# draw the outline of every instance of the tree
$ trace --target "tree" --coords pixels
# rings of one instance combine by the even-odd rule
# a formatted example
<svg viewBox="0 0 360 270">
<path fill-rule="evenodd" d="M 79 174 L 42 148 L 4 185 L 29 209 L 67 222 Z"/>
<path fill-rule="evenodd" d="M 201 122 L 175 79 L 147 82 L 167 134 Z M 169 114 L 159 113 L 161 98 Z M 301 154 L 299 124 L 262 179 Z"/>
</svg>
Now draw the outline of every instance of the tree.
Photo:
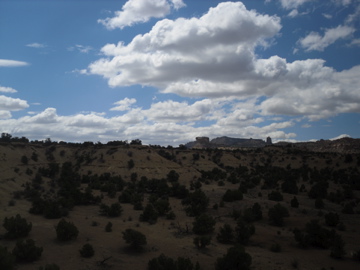
<svg viewBox="0 0 360 270">
<path fill-rule="evenodd" d="M 249 270 L 252 262 L 252 258 L 250 254 L 246 253 L 243 247 L 239 245 L 237 245 L 237 246 L 229 248 L 227 252 L 222 258 L 218 258 L 215 265 L 215 269 L 218 270 L 235 270 L 233 269 L 242 270 Z"/>
<path fill-rule="evenodd" d="M 42 266 L 39 267 L 39 270 L 60 270 L 60 267 L 56 264 L 46 264 L 44 267 Z"/>
<path fill-rule="evenodd" d="M 30 239 L 25 239 L 27 240 L 18 240 L 12 252 L 13 255 L 15 256 L 17 261 L 22 262 L 32 262 L 37 260 L 40 258 L 43 251 L 43 247 L 36 247 L 35 244 L 34 240 Z"/>
<path fill-rule="evenodd" d="M 18 213 L 15 217 L 13 217 L 9 218 L 5 217 L 3 225 L 7 232 L 4 236 L 9 239 L 13 239 L 22 237 L 26 237 L 28 235 L 32 228 L 32 222 L 28 223 L 26 219 L 21 217 Z"/>
<path fill-rule="evenodd" d="M 325 215 L 325 221 L 327 225 L 333 227 L 337 226 L 340 220 L 339 215 L 336 213 L 331 212 L 326 214 Z"/>
<path fill-rule="evenodd" d="M 229 244 L 233 242 L 235 238 L 235 236 L 234 229 L 228 224 L 224 224 L 221 228 L 220 226 L 220 230 L 217 236 L 217 240 L 221 243 L 225 244 Z"/>
<path fill-rule="evenodd" d="M 283 201 L 283 196 L 280 192 L 276 191 L 272 191 L 272 192 L 268 194 L 268 199 L 274 201 Z"/>
<path fill-rule="evenodd" d="M 114 203 L 109 206 L 105 204 L 101 204 L 100 207 L 100 214 L 105 216 L 112 217 L 116 217 L 120 216 L 123 210 L 120 204 L 118 203 Z"/>
<path fill-rule="evenodd" d="M 240 244 L 243 245 L 247 245 L 251 236 L 255 233 L 255 228 L 253 224 L 247 223 L 242 219 L 239 219 L 237 223 L 237 225 L 235 229 L 235 241 Z"/>
<path fill-rule="evenodd" d="M 278 203 L 274 207 L 270 208 L 268 214 L 270 223 L 276 226 L 283 226 L 284 222 L 284 217 L 289 217 L 289 213 L 286 207 L 283 206 Z"/>
<path fill-rule="evenodd" d="M 140 221 L 146 221 L 150 223 L 151 224 L 155 224 L 157 222 L 158 214 L 158 213 L 153 205 L 154 204 L 148 203 L 144 209 L 142 214 L 140 216 Z"/>
<path fill-rule="evenodd" d="M 186 205 L 185 210 L 188 216 L 197 216 L 205 212 L 209 204 L 209 199 L 206 195 L 201 189 L 198 189 L 188 195 L 187 197 L 182 200 L 182 205 Z"/>
<path fill-rule="evenodd" d="M 77 237 L 79 232 L 77 228 L 73 223 L 65 221 L 64 219 L 61 219 L 57 225 L 56 227 L 57 239 L 61 241 L 67 241 L 78 238 Z"/>
<path fill-rule="evenodd" d="M 146 236 L 142 233 L 138 231 L 131 229 L 126 229 L 123 233 L 122 231 L 123 237 L 127 244 L 129 244 L 132 249 L 139 250 L 145 245 L 147 244 Z"/>
<path fill-rule="evenodd" d="M 243 198 L 243 195 L 241 191 L 239 190 L 232 190 L 228 189 L 223 196 L 222 199 L 225 202 L 231 202 L 244 199 Z"/>
<path fill-rule="evenodd" d="M 290 203 L 291 203 L 291 207 L 296 208 L 300 207 L 299 206 L 299 203 L 296 197 L 297 196 L 294 196 Z"/>
<path fill-rule="evenodd" d="M 0 246 L 0 269 L 7 270 L 13 270 L 14 268 L 15 260 L 15 256 L 8 251 L 6 247 Z"/>
<path fill-rule="evenodd" d="M 331 251 L 330 256 L 334 258 L 339 259 L 343 258 L 343 257 L 346 253 L 344 248 L 345 244 L 340 235 L 338 234 L 336 234 L 333 240 L 331 247 Z"/>
<path fill-rule="evenodd" d="M 80 250 L 79 251 L 82 257 L 87 258 L 89 258 L 95 255 L 93 254 L 95 253 L 93 248 L 91 244 L 87 243 L 88 244 L 83 245 L 82 249 Z"/>
<path fill-rule="evenodd" d="M 159 257 L 149 260 L 148 265 L 148 270 L 200 270 L 200 267 L 198 263 L 194 266 L 190 259 L 189 258 L 179 257 L 175 260 L 162 254 Z"/>
<path fill-rule="evenodd" d="M 105 228 L 106 233 L 107 232 L 111 232 L 112 230 L 112 225 L 114 225 L 110 222 L 108 222 Z"/>
<path fill-rule="evenodd" d="M 195 220 L 193 223 L 193 231 L 195 234 L 199 234 L 201 235 L 205 234 L 209 234 L 213 232 L 216 221 L 215 220 L 212 216 L 206 214 L 202 214 L 196 217 L 195 216 Z"/>
</svg>

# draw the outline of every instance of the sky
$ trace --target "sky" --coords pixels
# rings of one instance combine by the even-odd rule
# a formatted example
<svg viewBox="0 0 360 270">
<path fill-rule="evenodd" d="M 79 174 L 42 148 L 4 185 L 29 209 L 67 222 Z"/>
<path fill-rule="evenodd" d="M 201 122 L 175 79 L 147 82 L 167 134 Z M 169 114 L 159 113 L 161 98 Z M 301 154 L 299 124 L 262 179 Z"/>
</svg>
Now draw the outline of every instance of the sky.
<svg viewBox="0 0 360 270">
<path fill-rule="evenodd" d="M 273 141 L 290 141 L 295 142 L 346 137 L 360 138 L 360 0 L 259 0 L 237 1 L 200 0 L 0 0 L 0 131 L 32 140 L 46 140 L 74 142 L 126 140 L 139 139 L 145 144 L 177 146 L 194 140 L 198 136 L 266 139 L 269 135 Z"/>
</svg>

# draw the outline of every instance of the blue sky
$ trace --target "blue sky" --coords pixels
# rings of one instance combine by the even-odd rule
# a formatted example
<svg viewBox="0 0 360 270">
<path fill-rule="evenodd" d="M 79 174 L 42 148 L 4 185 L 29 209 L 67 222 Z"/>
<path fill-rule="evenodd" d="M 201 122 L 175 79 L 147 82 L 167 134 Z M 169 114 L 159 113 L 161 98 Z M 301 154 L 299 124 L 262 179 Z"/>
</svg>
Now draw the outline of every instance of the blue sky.
<svg viewBox="0 0 360 270">
<path fill-rule="evenodd" d="M 196 136 L 254 138 L 272 137 L 273 141 L 303 141 L 335 138 L 345 136 L 360 138 L 360 32 L 360 0 L 255 0 L 244 1 L 188 0 L 37 0 L 24 1 L 14 0 L 0 0 L 0 131 L 35 140 L 51 139 L 76 142 L 142 139 L 144 144 L 177 145 L 192 141 Z"/>
</svg>

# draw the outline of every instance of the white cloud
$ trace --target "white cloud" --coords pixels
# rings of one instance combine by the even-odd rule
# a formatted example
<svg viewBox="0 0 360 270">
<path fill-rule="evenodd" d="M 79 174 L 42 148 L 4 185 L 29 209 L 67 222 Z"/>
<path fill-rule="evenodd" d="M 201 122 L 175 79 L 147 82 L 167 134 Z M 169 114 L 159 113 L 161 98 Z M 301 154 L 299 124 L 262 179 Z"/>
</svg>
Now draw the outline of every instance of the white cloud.
<svg viewBox="0 0 360 270">
<path fill-rule="evenodd" d="M 13 60 L 4 59 L 0 59 L 0 67 L 18 67 L 30 65 L 26 62 Z"/>
<path fill-rule="evenodd" d="M 27 47 L 36 48 L 43 48 L 48 47 L 44 44 L 38 43 L 31 43 L 26 45 Z"/>
<path fill-rule="evenodd" d="M 334 138 L 328 139 L 331 140 L 337 140 L 343 138 L 351 138 L 351 136 L 347 134 L 342 134 Z"/>
<path fill-rule="evenodd" d="M 208 13 L 199 18 L 168 20 L 164 20 L 157 22 L 149 33 L 136 36 L 127 46 L 120 42 L 116 45 L 108 44 L 102 48 L 102 52 L 109 58 L 100 59 L 89 66 L 89 73 L 101 75 L 107 78 L 110 86 L 123 86 L 136 84 L 149 85 L 164 89 L 170 83 L 195 80 L 213 80 L 226 82 L 232 79 L 245 76 L 247 72 L 253 70 L 254 52 L 255 46 L 263 44 L 265 39 L 270 38 L 277 34 L 281 27 L 279 17 L 262 15 L 253 11 L 248 11 L 241 2 L 227 2 L 210 9 Z"/>
<path fill-rule="evenodd" d="M 312 0 L 280 0 L 281 6 L 285 9 L 295 9 L 304 4 L 307 2 L 314 1 Z"/>
<path fill-rule="evenodd" d="M 350 46 L 360 46 L 360 38 L 358 39 L 353 39 L 349 45 Z"/>
<path fill-rule="evenodd" d="M 18 91 L 10 87 L 6 87 L 0 86 L 0 92 L 7 93 L 15 93 Z"/>
<path fill-rule="evenodd" d="M 116 102 L 113 104 L 117 106 L 110 109 L 112 111 L 127 111 L 131 109 L 131 105 L 135 104 L 136 103 L 136 99 L 132 98 L 131 99 L 127 98 L 124 99 Z"/>
<path fill-rule="evenodd" d="M 7 119 L 12 117 L 10 116 L 12 116 L 10 112 L 5 110 L 0 110 L 0 119 Z"/>
<path fill-rule="evenodd" d="M 76 50 L 82 53 L 88 53 L 92 50 L 94 49 L 90 46 L 86 46 L 77 44 L 78 45 L 73 46 L 68 48 L 68 51 L 72 51 Z"/>
<path fill-rule="evenodd" d="M 335 42 L 340 39 L 344 39 L 349 37 L 357 30 L 354 28 L 349 26 L 345 26 L 339 25 L 338 27 L 325 30 L 324 36 L 321 36 L 319 33 L 315 32 L 311 32 L 310 34 L 303 38 L 298 41 L 302 48 L 303 48 L 307 51 L 317 50 L 318 51 L 322 51 L 327 47 Z"/>
<path fill-rule="evenodd" d="M 17 98 L 13 98 L 7 97 L 3 95 L 0 95 L 0 110 L 13 111 L 17 111 L 25 109 L 29 107 L 28 103 L 24 100 L 19 99 Z"/>
<path fill-rule="evenodd" d="M 115 13 L 115 17 L 109 18 L 102 20 L 98 20 L 98 22 L 103 24 L 109 29 L 121 28 L 121 29 L 127 26 L 131 26 L 134 24 L 148 21 L 152 18 L 162 18 L 169 14 L 171 10 L 171 8 L 178 9 L 185 6 L 184 2 L 181 0 L 129 0 L 122 6 L 122 11 L 118 11 Z"/>
<path fill-rule="evenodd" d="M 334 17 L 330 14 L 324 13 L 322 15 L 327 19 L 331 19 Z"/>
</svg>

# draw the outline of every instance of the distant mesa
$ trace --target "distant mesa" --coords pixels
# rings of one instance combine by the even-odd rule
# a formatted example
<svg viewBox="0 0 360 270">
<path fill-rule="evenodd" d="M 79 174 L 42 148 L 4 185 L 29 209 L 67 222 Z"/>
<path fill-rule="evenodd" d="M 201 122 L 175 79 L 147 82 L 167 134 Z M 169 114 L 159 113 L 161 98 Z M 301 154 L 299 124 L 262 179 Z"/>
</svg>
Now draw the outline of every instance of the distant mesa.
<svg viewBox="0 0 360 270">
<path fill-rule="evenodd" d="M 264 147 L 267 145 L 271 145 L 272 141 L 270 137 L 267 137 L 266 141 L 265 141 L 261 139 L 255 139 L 249 138 L 251 139 L 241 138 L 232 138 L 225 136 L 221 137 L 220 137 L 213 139 L 210 141 L 209 137 L 196 137 L 196 141 L 190 142 L 185 145 L 188 148 L 223 148 L 221 147 L 228 148 L 235 148 L 256 147 L 254 148 L 260 147 Z"/>
</svg>

